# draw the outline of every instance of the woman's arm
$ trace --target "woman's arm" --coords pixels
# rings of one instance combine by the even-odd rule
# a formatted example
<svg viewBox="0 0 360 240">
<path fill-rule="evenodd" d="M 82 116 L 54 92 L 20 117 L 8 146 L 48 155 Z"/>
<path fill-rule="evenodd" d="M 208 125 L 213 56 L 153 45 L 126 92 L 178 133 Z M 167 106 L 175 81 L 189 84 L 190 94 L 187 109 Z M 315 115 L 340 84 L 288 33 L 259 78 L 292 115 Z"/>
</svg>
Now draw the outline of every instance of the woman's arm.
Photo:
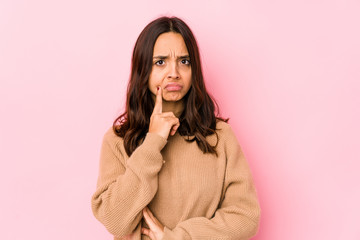
<svg viewBox="0 0 360 240">
<path fill-rule="evenodd" d="M 119 237 L 132 233 L 142 218 L 142 210 L 153 198 L 157 191 L 158 183 L 158 173 L 162 167 L 163 161 L 160 151 L 165 146 L 167 141 L 162 137 L 155 133 L 148 133 L 143 142 L 133 153 L 127 160 L 125 165 L 125 160 L 124 155 L 126 155 L 124 148 L 119 145 L 123 144 L 122 139 L 116 136 L 111 129 L 104 135 L 101 151 L 98 182 L 96 191 L 93 195 L 91 200 L 93 213 L 98 220 L 104 225 L 111 234 Z"/>
<path fill-rule="evenodd" d="M 150 118 L 149 130 L 143 142 L 131 155 L 125 164 L 125 151 L 122 145 L 124 143 L 110 129 L 104 137 L 101 151 L 99 177 L 96 191 L 92 198 L 92 209 L 96 218 L 105 225 L 109 232 L 116 236 L 124 236 L 132 233 L 139 223 L 142 217 L 142 211 L 147 204 L 151 201 L 157 192 L 158 184 L 158 175 L 163 163 L 163 159 L 160 152 L 167 142 L 168 135 L 174 135 L 179 125 L 179 119 L 171 112 L 162 112 L 162 90 L 160 85 L 157 90 L 153 112 Z"/>
<path fill-rule="evenodd" d="M 237 240 L 248 239 L 256 234 L 259 226 L 260 214 L 260 208 L 255 187 L 253 181 L 250 169 L 242 151 L 239 145 L 235 135 L 230 127 L 224 129 L 225 149 L 227 160 L 223 199 L 218 209 L 212 218 L 200 217 L 192 218 L 179 223 L 173 230 L 165 227 L 163 239 L 169 239 L 173 240 L 182 239 L 219 239 L 228 240 L 232 239 Z"/>
</svg>

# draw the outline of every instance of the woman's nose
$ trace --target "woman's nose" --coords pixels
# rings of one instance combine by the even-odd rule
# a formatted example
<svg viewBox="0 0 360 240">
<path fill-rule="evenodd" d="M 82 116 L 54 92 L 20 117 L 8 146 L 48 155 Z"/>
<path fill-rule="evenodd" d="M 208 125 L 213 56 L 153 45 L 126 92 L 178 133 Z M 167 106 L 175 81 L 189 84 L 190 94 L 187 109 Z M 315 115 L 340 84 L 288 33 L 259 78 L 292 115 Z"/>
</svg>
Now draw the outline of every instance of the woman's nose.
<svg viewBox="0 0 360 240">
<path fill-rule="evenodd" d="M 171 63 L 169 67 L 168 78 L 172 78 L 176 79 L 180 78 L 180 73 L 179 75 L 178 67 L 176 63 Z"/>
</svg>

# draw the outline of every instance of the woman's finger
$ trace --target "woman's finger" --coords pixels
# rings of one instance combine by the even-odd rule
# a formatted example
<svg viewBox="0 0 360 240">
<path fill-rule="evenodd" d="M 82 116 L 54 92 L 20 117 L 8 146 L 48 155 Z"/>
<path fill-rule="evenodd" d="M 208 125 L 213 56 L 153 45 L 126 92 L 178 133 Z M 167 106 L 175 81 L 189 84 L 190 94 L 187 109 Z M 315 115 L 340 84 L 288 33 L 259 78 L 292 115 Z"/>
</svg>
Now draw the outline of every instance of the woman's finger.
<svg viewBox="0 0 360 240">
<path fill-rule="evenodd" d="M 150 229 L 154 229 L 156 225 L 155 224 L 155 223 L 151 218 L 149 214 L 146 210 L 147 209 L 143 209 L 143 213 L 145 221 L 148 225 L 150 228 Z"/>
<path fill-rule="evenodd" d="M 149 227 L 149 231 L 143 230 L 147 233 L 144 234 L 148 233 L 151 239 L 155 240 L 159 240 L 163 238 L 164 231 L 164 227 L 157 219 L 152 213 L 149 208 L 147 208 L 147 207 L 143 209 L 143 214 L 145 221 L 148 225 Z"/>
<path fill-rule="evenodd" d="M 155 216 L 154 218 L 154 216 L 148 207 L 146 207 L 146 209 L 149 215 L 152 220 L 157 226 L 158 227 L 160 227 L 162 225 L 158 220 Z"/>
<path fill-rule="evenodd" d="M 150 118 L 149 130 L 147 130 L 151 133 L 156 133 L 162 137 L 166 139 L 167 139 L 169 135 L 174 135 L 176 132 L 180 124 L 179 119 L 175 116 L 173 112 L 162 112 L 162 90 L 160 86 L 159 85 L 157 92 L 153 112 Z"/>
<path fill-rule="evenodd" d="M 176 132 L 180 125 L 179 119 L 175 118 L 177 119 L 173 119 L 171 122 L 172 126 L 170 130 L 170 135 L 173 136 Z"/>
<path fill-rule="evenodd" d="M 171 129 L 171 131 L 170 135 L 173 136 L 176 132 L 180 125 L 179 121 L 178 123 L 174 125 Z"/>
<path fill-rule="evenodd" d="M 157 225 L 158 222 L 156 218 L 154 217 L 152 213 L 148 207 L 144 208 L 146 209 L 146 211 L 153 222 L 154 223 L 156 223 Z"/>
<path fill-rule="evenodd" d="M 150 230 L 146 228 L 143 227 L 141 230 L 142 234 L 149 236 L 150 236 Z"/>
<path fill-rule="evenodd" d="M 155 103 L 155 105 L 153 111 L 152 115 L 153 114 L 161 114 L 162 112 L 162 90 L 160 86 L 159 86 L 157 90 L 156 98 Z"/>
</svg>

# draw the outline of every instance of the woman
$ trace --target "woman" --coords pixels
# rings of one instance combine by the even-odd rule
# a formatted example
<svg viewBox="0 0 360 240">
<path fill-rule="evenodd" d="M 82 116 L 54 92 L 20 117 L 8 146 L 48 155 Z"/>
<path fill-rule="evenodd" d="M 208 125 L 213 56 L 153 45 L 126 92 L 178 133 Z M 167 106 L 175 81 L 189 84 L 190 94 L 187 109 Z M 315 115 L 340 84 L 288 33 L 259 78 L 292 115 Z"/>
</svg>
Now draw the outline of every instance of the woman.
<svg viewBox="0 0 360 240">
<path fill-rule="evenodd" d="M 131 74 L 127 92 L 126 111 L 114 121 L 113 125 L 104 135 L 100 159 L 100 167 L 97 188 L 92 198 L 92 209 L 95 216 L 117 239 L 151 239 L 155 240 L 166 239 L 248 239 L 256 234 L 259 225 L 260 209 L 250 170 L 236 137 L 227 121 L 215 115 L 215 104 L 207 92 L 204 84 L 197 43 L 189 27 L 179 18 L 161 17 L 148 24 L 138 37 L 133 53 Z"/>
</svg>

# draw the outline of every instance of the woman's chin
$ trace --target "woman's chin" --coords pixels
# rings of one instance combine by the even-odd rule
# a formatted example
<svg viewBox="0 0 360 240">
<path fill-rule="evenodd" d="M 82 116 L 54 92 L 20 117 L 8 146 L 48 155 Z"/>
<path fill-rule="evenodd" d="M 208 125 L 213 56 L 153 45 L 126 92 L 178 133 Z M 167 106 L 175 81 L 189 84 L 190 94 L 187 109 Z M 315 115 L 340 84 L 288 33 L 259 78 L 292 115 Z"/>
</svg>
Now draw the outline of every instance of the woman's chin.
<svg viewBox="0 0 360 240">
<path fill-rule="evenodd" d="M 178 92 L 168 92 L 168 93 L 163 95 L 163 99 L 166 101 L 172 102 L 181 100 L 182 99 L 182 95 Z"/>
</svg>

